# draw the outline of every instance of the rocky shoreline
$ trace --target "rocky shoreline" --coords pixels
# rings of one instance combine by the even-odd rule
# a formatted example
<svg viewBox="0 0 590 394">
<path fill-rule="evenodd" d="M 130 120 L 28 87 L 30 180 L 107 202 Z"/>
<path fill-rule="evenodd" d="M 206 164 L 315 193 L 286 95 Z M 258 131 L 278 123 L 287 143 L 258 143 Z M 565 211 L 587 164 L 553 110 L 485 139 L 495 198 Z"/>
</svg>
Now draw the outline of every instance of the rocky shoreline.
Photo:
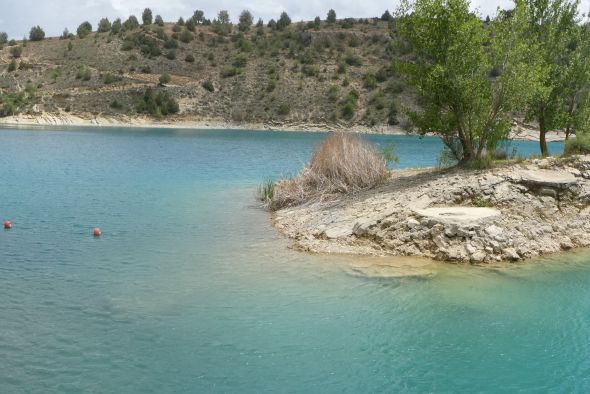
<svg viewBox="0 0 590 394">
<path fill-rule="evenodd" d="M 273 215 L 274 224 L 279 231 L 294 241 L 294 248 L 317 253 L 338 253 L 391 256 L 416 256 L 446 261 L 469 263 L 489 263 L 503 261 L 517 261 L 590 246 L 590 156 L 575 156 L 567 159 L 551 158 L 524 162 L 483 171 L 451 170 L 406 170 L 394 171 L 390 180 L 384 186 L 353 195 L 342 196 L 329 201 L 314 201 L 301 206 L 282 209 Z"/>
<path fill-rule="evenodd" d="M 239 122 L 229 122 L 222 119 L 206 119 L 187 116 L 178 116 L 160 120 L 145 116 L 138 116 L 120 115 L 116 116 L 99 114 L 58 112 L 60 113 L 39 112 L 39 113 L 20 114 L 8 117 L 0 118 L 0 127 L 38 127 L 49 126 L 104 127 L 155 128 L 198 129 L 264 130 L 275 131 L 292 131 L 323 132 L 342 131 L 369 134 L 400 135 L 407 135 L 408 133 L 398 126 L 390 126 L 380 125 L 369 127 L 364 125 L 330 124 L 320 124 L 284 122 L 249 123 Z M 538 132 L 533 126 L 524 124 L 516 121 L 509 139 L 527 141 L 538 141 Z M 562 141 L 566 138 L 564 133 L 558 132 L 548 132 L 547 137 L 547 142 Z"/>
</svg>

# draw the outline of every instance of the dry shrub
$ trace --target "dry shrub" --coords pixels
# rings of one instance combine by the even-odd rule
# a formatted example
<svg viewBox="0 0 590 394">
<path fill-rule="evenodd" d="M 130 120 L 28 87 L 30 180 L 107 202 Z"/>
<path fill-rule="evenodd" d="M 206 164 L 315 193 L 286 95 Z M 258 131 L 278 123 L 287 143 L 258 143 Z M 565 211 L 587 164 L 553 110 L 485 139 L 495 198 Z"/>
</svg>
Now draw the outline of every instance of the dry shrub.
<svg viewBox="0 0 590 394">
<path fill-rule="evenodd" d="M 310 162 L 295 178 L 282 180 L 275 185 L 270 208 L 275 210 L 286 206 L 290 206 L 317 199 L 319 200 L 336 195 L 356 192 L 365 189 L 371 188 L 384 182 L 389 176 L 386 160 L 376 149 L 373 145 L 364 141 L 355 134 L 335 133 L 326 138 L 314 151 Z"/>
</svg>

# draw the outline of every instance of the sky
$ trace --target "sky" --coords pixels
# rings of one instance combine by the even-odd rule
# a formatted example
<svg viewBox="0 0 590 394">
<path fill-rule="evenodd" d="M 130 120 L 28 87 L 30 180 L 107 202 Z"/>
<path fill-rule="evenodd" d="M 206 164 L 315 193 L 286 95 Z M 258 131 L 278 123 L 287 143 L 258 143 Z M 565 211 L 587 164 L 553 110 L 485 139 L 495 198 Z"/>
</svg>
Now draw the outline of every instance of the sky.
<svg viewBox="0 0 590 394">
<path fill-rule="evenodd" d="M 323 20 L 329 8 L 336 10 L 338 18 L 351 17 L 369 17 L 380 16 L 386 9 L 395 10 L 398 0 L 379 0 L 371 1 L 345 0 L 246 0 L 242 1 L 222 0 L 55 0 L 0 0 L 0 31 L 6 31 L 11 38 L 21 38 L 27 34 L 32 26 L 39 25 L 43 28 L 48 36 L 60 35 L 65 27 L 74 32 L 80 23 L 87 19 L 95 27 L 100 18 L 108 17 L 111 21 L 119 16 L 124 20 L 131 14 L 135 14 L 141 21 L 141 13 L 145 7 L 151 8 L 154 16 L 159 14 L 167 21 L 175 21 L 181 16 L 186 18 L 192 15 L 195 9 L 204 10 L 206 17 L 212 19 L 220 9 L 229 10 L 231 18 L 235 21 L 242 9 L 249 9 L 257 20 L 260 16 L 265 22 L 272 18 L 277 19 L 282 11 L 286 11 L 293 21 L 309 20 L 319 15 Z M 497 7 L 509 8 L 513 4 L 513 0 L 471 0 L 472 8 L 478 9 L 482 16 L 494 15 Z M 590 10 L 590 0 L 582 0 L 582 11 Z"/>
</svg>

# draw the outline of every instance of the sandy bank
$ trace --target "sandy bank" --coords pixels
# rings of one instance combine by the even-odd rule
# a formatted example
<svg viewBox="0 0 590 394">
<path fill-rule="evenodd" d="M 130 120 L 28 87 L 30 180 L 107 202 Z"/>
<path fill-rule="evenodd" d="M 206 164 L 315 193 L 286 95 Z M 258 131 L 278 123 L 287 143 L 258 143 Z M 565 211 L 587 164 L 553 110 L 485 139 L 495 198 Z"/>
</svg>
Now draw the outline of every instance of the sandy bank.
<svg viewBox="0 0 590 394">
<path fill-rule="evenodd" d="M 417 256 L 448 261 L 480 263 L 523 260 L 554 253 L 590 246 L 590 155 L 571 158 L 536 160 L 485 171 L 467 171 L 456 169 L 444 171 L 430 170 L 411 170 L 395 171 L 388 183 L 376 189 L 341 197 L 331 201 L 315 202 L 278 211 L 273 216 L 274 224 L 283 234 L 292 239 L 296 248 L 317 253 L 344 253 L 368 255 Z"/>
<path fill-rule="evenodd" d="M 369 127 L 361 125 L 327 124 L 314 124 L 299 122 L 283 123 L 279 122 L 257 123 L 243 123 L 229 122 L 217 119 L 199 119 L 191 117 L 182 116 L 160 120 L 143 116 L 135 116 L 121 115 L 117 116 L 84 114 L 60 113 L 21 114 L 8 117 L 0 118 L 0 126 L 11 127 L 42 126 L 110 127 L 154 128 L 201 129 L 259 130 L 280 131 L 298 131 L 319 132 L 344 131 L 371 134 L 400 135 L 407 135 L 406 131 L 396 126 L 381 126 Z M 519 140 L 538 141 L 538 131 L 531 126 L 520 123 L 515 123 L 510 139 Z M 561 141 L 565 139 L 564 133 L 552 132 L 547 135 L 547 141 Z"/>
</svg>

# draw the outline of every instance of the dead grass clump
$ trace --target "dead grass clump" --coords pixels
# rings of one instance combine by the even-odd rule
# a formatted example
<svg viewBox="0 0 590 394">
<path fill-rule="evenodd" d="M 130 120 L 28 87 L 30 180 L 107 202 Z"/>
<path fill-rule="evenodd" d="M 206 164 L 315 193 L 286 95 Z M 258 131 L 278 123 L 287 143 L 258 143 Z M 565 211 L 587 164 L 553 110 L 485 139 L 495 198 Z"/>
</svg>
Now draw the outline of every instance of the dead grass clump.
<svg viewBox="0 0 590 394">
<path fill-rule="evenodd" d="M 342 133 L 334 133 L 327 138 L 314 150 L 310 162 L 295 178 L 282 180 L 275 185 L 272 200 L 269 204 L 271 209 L 275 210 L 287 206 L 295 205 L 315 199 L 320 200 L 334 195 L 351 193 L 374 187 L 384 182 L 389 176 L 386 159 L 378 152 L 374 146 L 364 141 L 358 135 Z"/>
</svg>

